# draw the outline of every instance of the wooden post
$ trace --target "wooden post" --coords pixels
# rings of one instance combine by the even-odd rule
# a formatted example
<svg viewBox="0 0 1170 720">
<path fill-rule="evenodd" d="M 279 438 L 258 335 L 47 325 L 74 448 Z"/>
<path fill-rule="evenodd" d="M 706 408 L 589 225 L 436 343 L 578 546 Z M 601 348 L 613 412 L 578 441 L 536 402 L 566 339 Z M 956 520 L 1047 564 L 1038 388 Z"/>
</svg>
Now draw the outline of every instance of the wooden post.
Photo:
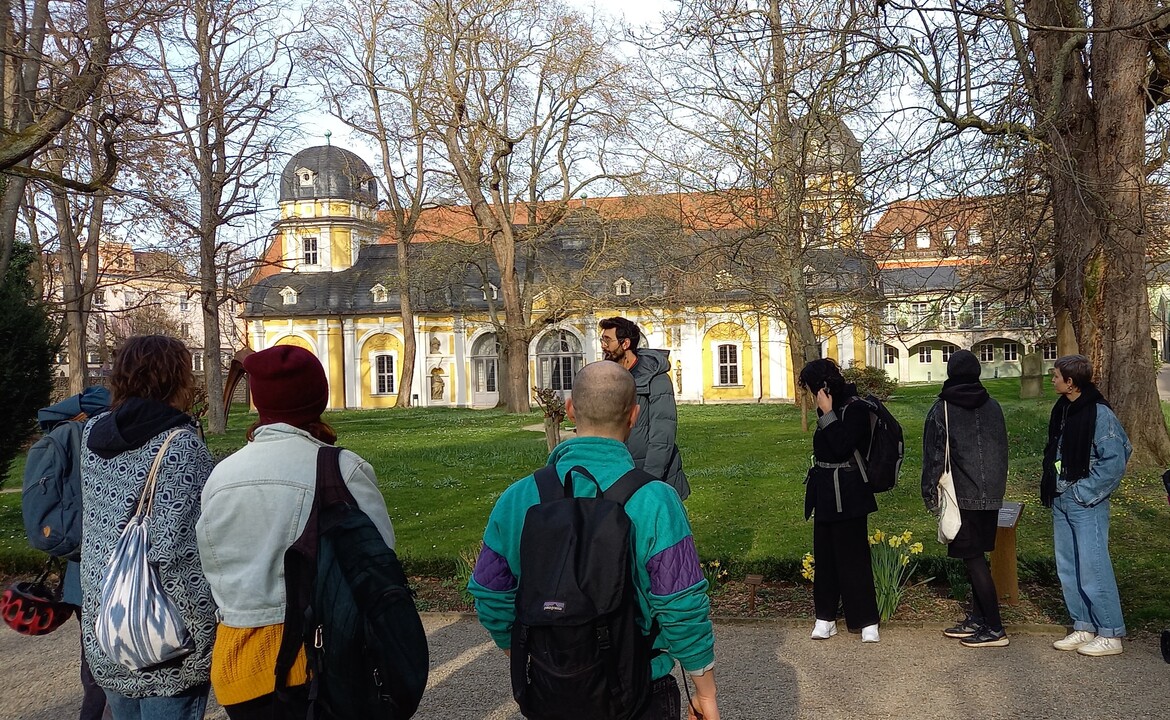
<svg viewBox="0 0 1170 720">
<path fill-rule="evenodd" d="M 1001 603 L 1015 607 L 1020 602 L 1019 591 L 1017 553 L 1017 526 L 1023 510 L 1023 503 L 1005 502 L 999 513 L 995 550 L 991 553 L 990 562 L 992 578 Z"/>
</svg>

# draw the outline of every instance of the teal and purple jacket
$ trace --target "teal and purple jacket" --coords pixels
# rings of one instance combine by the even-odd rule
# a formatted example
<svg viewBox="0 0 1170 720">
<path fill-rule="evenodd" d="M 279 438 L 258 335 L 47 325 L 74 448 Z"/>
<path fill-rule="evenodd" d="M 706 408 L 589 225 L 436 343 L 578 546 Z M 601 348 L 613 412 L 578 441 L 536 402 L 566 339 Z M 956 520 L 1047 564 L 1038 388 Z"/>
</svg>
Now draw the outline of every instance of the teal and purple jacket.
<svg viewBox="0 0 1170 720">
<path fill-rule="evenodd" d="M 648 632 L 652 619 L 657 620 L 660 629 L 653 646 L 664 651 L 652 660 L 651 675 L 654 680 L 669 673 L 676 658 L 687 672 L 697 674 L 714 666 L 714 637 L 709 615 L 708 584 L 702 572 L 687 516 L 677 492 L 664 482 L 655 481 L 640 489 L 624 506 L 633 526 L 635 577 L 643 630 Z M 481 622 L 501 649 L 509 649 L 515 614 L 515 598 L 519 577 L 520 538 L 528 509 L 539 502 L 539 494 L 532 474 L 511 485 L 499 498 L 489 518 L 481 551 L 469 584 Z M 582 466 L 594 476 L 603 491 L 635 466 L 625 445 L 615 440 L 595 437 L 577 437 L 561 443 L 550 453 L 549 464 L 555 465 L 561 478 L 573 466 Z M 585 478 L 575 480 L 575 492 L 580 496 L 595 496 L 597 488 Z"/>
</svg>

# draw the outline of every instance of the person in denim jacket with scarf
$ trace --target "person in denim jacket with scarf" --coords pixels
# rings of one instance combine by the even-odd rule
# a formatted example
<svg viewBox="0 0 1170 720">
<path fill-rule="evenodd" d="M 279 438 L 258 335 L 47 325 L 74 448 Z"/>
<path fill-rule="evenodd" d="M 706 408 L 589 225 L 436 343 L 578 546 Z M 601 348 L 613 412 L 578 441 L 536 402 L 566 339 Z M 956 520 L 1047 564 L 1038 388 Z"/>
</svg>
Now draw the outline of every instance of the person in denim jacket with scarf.
<svg viewBox="0 0 1170 720">
<path fill-rule="evenodd" d="M 1089 657 L 1121 654 L 1121 638 L 1126 634 L 1117 585 L 1108 549 L 1110 496 L 1119 485 L 1132 449 L 1126 433 L 1104 397 L 1092 383 L 1092 366 L 1083 355 L 1068 355 L 1056 360 L 1052 381 L 1060 397 L 1051 413 L 1041 486 L 1041 503 L 1053 509 L 1055 558 L 1064 596 L 1073 625 L 1073 632 L 1053 645 L 1058 650 L 1074 650 Z"/>
</svg>

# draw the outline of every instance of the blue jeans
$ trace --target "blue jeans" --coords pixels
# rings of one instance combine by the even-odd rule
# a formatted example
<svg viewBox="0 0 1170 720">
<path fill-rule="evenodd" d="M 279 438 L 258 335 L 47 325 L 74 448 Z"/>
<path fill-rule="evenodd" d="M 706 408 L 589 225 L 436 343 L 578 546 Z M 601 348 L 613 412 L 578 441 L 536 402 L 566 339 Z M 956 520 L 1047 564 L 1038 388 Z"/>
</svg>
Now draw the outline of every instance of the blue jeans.
<svg viewBox="0 0 1170 720">
<path fill-rule="evenodd" d="M 204 716 L 211 684 L 205 683 L 190 689 L 178 696 L 167 697 L 130 698 L 106 689 L 107 703 L 112 712 L 113 720 L 201 720 Z"/>
<path fill-rule="evenodd" d="M 1126 634 L 1115 576 L 1108 550 L 1110 502 L 1106 499 L 1091 507 L 1083 506 L 1076 501 L 1071 492 L 1065 492 L 1055 498 L 1053 503 L 1054 547 L 1057 572 L 1061 582 L 1064 598 L 1075 630 L 1092 632 L 1105 637 L 1120 637 Z"/>
</svg>

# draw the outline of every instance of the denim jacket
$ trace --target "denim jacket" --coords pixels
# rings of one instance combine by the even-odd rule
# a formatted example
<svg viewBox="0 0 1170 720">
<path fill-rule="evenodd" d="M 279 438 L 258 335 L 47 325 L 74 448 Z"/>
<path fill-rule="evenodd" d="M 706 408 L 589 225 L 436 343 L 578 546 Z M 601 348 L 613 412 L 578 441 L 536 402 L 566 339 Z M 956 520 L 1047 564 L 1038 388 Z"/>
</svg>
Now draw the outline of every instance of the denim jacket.
<svg viewBox="0 0 1170 720">
<path fill-rule="evenodd" d="M 949 416 L 951 464 L 957 503 L 960 508 L 970 510 L 996 510 L 1000 508 L 1005 494 L 1009 462 L 1009 442 L 1002 408 L 993 397 L 977 408 L 964 408 L 952 402 L 945 405 L 940 398 L 929 410 L 924 424 L 921 484 L 924 503 L 930 511 L 938 512 L 938 482 L 945 466 L 945 451 L 948 438 L 946 421 Z"/>
<path fill-rule="evenodd" d="M 317 451 L 324 444 L 302 430 L 283 423 L 259 426 L 252 442 L 219 463 L 210 474 L 202 495 L 202 513 L 196 526 L 200 559 L 219 608 L 219 620 L 230 627 L 247 628 L 283 623 L 285 614 L 284 553 L 305 529 L 315 492 Z M 371 465 L 352 452 L 345 451 L 340 454 L 341 474 L 360 508 L 367 513 L 390 547 L 394 548 L 394 532 Z"/>
<path fill-rule="evenodd" d="M 1078 504 L 1089 508 L 1108 498 L 1118 487 L 1124 474 L 1128 460 L 1132 453 L 1132 448 L 1127 435 L 1116 415 L 1106 405 L 1098 405 L 1089 465 L 1089 475 L 1073 483 L 1067 482 L 1062 475 L 1057 478 L 1056 494 L 1070 492 Z M 1057 460 L 1061 458 L 1061 449 L 1057 448 Z"/>
</svg>

